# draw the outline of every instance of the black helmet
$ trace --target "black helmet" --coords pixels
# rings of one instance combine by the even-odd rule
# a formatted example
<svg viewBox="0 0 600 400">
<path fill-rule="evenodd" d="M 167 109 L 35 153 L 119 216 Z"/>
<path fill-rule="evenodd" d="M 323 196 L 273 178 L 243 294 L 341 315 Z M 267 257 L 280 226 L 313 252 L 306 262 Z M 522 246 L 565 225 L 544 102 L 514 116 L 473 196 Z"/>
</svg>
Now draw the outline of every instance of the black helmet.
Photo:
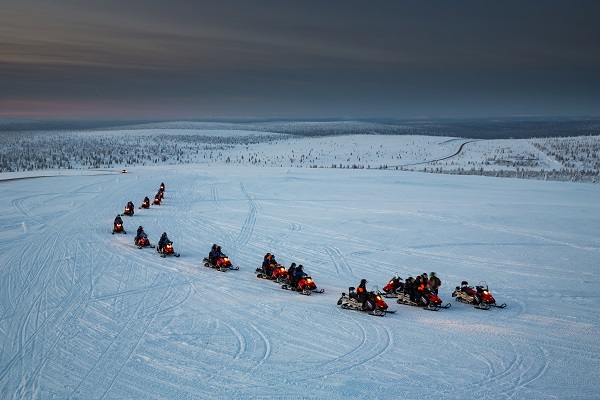
<svg viewBox="0 0 600 400">
<path fill-rule="evenodd" d="M 165 232 L 164 231 L 162 235 L 164 236 L 167 236 L 167 233 Z"/>
<path fill-rule="evenodd" d="M 296 265 L 297 264 L 293 262 L 291 265 L 291 267 L 295 267 Z"/>
<path fill-rule="evenodd" d="M 143 229 L 143 227 L 141 225 L 137 228 L 139 229 Z"/>
<path fill-rule="evenodd" d="M 360 283 L 362 284 L 366 284 L 367 282 L 367 280 L 365 279 L 361 279 Z"/>
<path fill-rule="evenodd" d="M 303 265 L 299 264 L 301 265 L 298 265 L 297 269 L 302 269 L 303 267 Z"/>
</svg>

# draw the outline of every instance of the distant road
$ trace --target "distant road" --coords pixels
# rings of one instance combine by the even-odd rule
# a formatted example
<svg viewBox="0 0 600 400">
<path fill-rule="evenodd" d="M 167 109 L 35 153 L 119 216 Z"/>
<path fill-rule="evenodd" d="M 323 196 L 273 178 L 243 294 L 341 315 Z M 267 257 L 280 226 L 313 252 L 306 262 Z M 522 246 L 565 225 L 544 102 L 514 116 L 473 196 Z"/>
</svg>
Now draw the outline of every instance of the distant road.
<svg viewBox="0 0 600 400">
<path fill-rule="evenodd" d="M 390 167 L 399 167 L 418 165 L 431 163 L 444 160 L 449 159 L 456 156 L 461 153 L 461 152 L 463 148 L 466 144 L 478 141 L 479 140 L 471 140 L 464 142 L 461 144 L 456 152 L 450 155 L 441 158 L 424 161 L 415 163 L 403 164 L 395 165 Z"/>
</svg>

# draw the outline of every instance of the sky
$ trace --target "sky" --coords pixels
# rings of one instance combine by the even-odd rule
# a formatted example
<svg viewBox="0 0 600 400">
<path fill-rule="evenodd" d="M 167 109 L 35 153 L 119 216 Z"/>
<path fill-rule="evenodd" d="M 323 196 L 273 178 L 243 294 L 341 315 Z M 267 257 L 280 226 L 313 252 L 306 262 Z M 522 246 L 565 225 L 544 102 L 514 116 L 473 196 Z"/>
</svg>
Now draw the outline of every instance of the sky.
<svg viewBox="0 0 600 400">
<path fill-rule="evenodd" d="M 545 116 L 600 116 L 600 3 L 596 1 L 379 1 L 333 0 L 324 1 L 228 0 L 209 1 L 119 0 L 86 1 L 68 0 L 4 0 L 0 5 L 0 117 L 212 118 L 217 117 L 297 118 L 432 117 Z"/>
</svg>

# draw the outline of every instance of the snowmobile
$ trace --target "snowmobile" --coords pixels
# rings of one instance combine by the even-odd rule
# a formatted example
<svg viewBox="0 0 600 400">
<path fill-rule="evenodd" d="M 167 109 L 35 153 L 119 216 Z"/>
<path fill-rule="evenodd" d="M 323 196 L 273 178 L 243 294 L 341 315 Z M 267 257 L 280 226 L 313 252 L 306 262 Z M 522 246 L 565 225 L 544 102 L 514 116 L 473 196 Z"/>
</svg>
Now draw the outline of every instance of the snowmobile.
<svg viewBox="0 0 600 400">
<path fill-rule="evenodd" d="M 162 204 L 161 203 L 161 197 L 157 195 L 156 195 L 153 201 L 153 204 L 158 205 Z"/>
<path fill-rule="evenodd" d="M 387 313 L 395 313 L 397 310 L 389 310 L 387 303 L 383 300 L 382 296 L 374 291 L 367 292 L 367 299 L 364 304 L 356 299 L 355 287 L 349 287 L 349 294 L 343 293 L 337 303 L 341 308 L 366 312 L 370 315 L 379 316 L 383 316 Z"/>
<path fill-rule="evenodd" d="M 168 242 L 170 243 L 166 243 L 164 247 L 162 249 L 158 248 L 157 249 L 157 250 L 163 258 L 167 256 L 168 255 L 175 255 L 173 256 L 178 257 L 181 255 L 178 253 L 174 252 L 173 245 L 172 247 L 172 242 Z"/>
<path fill-rule="evenodd" d="M 273 272 L 271 275 L 267 274 L 263 268 L 262 267 L 258 268 L 256 268 L 255 272 L 257 273 L 257 277 L 259 278 L 271 280 L 276 280 L 275 276 L 287 277 L 287 271 L 284 266 L 280 264 L 276 264 L 273 268 Z"/>
<path fill-rule="evenodd" d="M 273 270 L 272 276 L 275 281 L 279 283 L 285 282 L 289 281 L 287 272 L 286 268 L 282 265 L 278 264 Z"/>
<path fill-rule="evenodd" d="M 220 264 L 217 259 L 217 263 L 212 263 L 209 257 L 205 257 L 203 260 L 204 266 L 216 269 L 222 272 L 224 272 L 228 270 L 239 270 L 239 267 L 235 266 L 235 268 L 232 264 L 230 260 L 227 256 L 225 256 L 221 258 L 223 260 Z"/>
<path fill-rule="evenodd" d="M 497 305 L 494 298 L 490 292 L 486 283 L 485 282 L 481 282 L 474 288 L 468 285 L 468 281 L 462 281 L 460 287 L 456 286 L 455 290 L 452 294 L 456 301 L 472 305 L 476 308 L 486 310 L 492 307 L 501 308 L 508 306 L 504 303 Z"/>
<path fill-rule="evenodd" d="M 286 290 L 290 290 L 299 292 L 305 295 L 309 295 L 312 293 L 323 293 L 325 289 L 317 289 L 316 285 L 311 277 L 307 275 L 301 277 L 298 282 L 296 287 L 290 284 L 286 274 L 285 282 L 281 287 Z"/>
<path fill-rule="evenodd" d="M 424 288 L 416 302 L 411 299 L 409 294 L 404 292 L 397 293 L 397 303 L 407 305 L 414 306 L 418 306 L 431 311 L 437 311 L 442 308 L 450 308 L 452 304 L 448 303 L 444 305 L 442 301 L 437 294 L 436 294 L 428 287 Z"/>
<path fill-rule="evenodd" d="M 116 223 L 112 231 L 113 236 L 116 233 L 121 233 L 126 234 L 126 232 L 123 227 L 123 224 L 121 223 Z"/>
<path fill-rule="evenodd" d="M 127 205 L 126 205 L 125 209 L 122 215 L 132 216 L 134 215 L 134 211 L 132 206 L 129 204 Z"/>
<path fill-rule="evenodd" d="M 148 209 L 150 208 L 150 204 L 149 200 L 145 199 L 144 199 L 140 207 L 140 209 Z"/>
<path fill-rule="evenodd" d="M 159 190 L 164 191 L 165 190 L 165 186 L 164 183 L 161 183 L 160 188 Z"/>
<path fill-rule="evenodd" d="M 139 237 L 134 240 L 135 245 L 140 249 L 144 247 L 156 248 L 155 247 L 155 245 L 152 245 L 149 240 L 146 234 L 145 233 L 141 236 Z"/>
<path fill-rule="evenodd" d="M 404 282 L 402 282 L 402 278 L 398 275 L 396 275 L 383 287 L 383 291 L 382 295 L 387 298 L 396 298 L 398 293 L 403 292 L 404 288 Z"/>
</svg>

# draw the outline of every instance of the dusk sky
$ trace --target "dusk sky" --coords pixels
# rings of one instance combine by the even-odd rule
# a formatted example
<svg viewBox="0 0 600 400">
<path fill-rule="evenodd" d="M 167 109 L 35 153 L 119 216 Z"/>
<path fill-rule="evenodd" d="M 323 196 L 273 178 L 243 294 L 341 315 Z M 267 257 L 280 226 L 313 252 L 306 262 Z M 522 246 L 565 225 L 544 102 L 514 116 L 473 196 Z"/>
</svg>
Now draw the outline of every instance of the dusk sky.
<svg viewBox="0 0 600 400">
<path fill-rule="evenodd" d="M 600 116 L 600 1 L 496 1 L 304 0 L 300 1 L 266 0 L 171 1 L 159 0 L 4 0 L 0 5 L 0 117 L 210 118 L 231 117 L 286 118 L 443 117 L 550 116 Z"/>
</svg>

